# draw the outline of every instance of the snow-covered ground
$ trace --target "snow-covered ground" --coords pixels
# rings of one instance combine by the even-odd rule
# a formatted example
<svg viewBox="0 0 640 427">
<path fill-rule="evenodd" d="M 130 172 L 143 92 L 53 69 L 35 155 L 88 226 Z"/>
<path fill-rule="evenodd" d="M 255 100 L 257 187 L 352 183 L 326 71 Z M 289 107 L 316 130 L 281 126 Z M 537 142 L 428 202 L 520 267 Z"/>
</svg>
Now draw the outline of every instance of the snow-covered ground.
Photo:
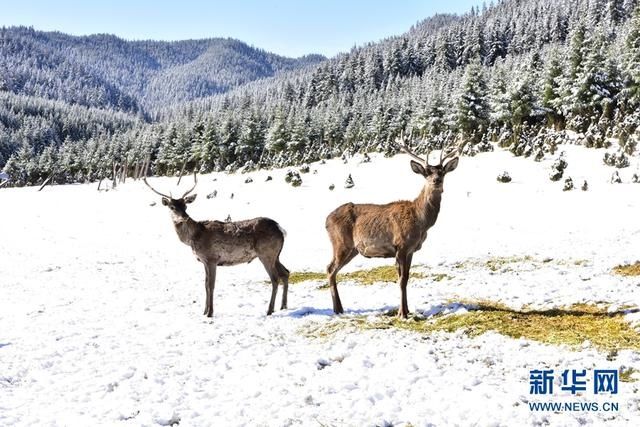
<svg viewBox="0 0 640 427">
<path fill-rule="evenodd" d="M 531 412 L 526 402 L 571 400 L 554 395 L 545 399 L 529 395 L 529 370 L 549 367 L 558 370 L 640 367 L 640 353 L 622 350 L 613 360 L 586 343 L 580 351 L 490 333 L 471 339 L 462 333 L 421 335 L 399 330 L 345 330 L 323 339 L 309 338 L 301 331 L 333 321 L 330 293 L 316 281 L 289 286 L 289 309 L 265 316 L 270 289 L 260 263 L 220 268 L 216 283 L 213 321 L 204 317 L 204 271 L 189 249 L 178 241 L 167 210 L 141 182 L 130 181 L 110 192 L 96 192 L 96 185 L 78 185 L 0 190 L 0 425 L 167 425 L 178 422 L 181 426 L 394 425 L 640 425 L 640 382 L 621 383 L 619 395 L 600 398 L 589 393 L 573 401 L 618 401 L 619 412 Z M 441 213 L 422 250 L 414 256 L 414 266 L 452 277 L 441 281 L 411 279 L 408 304 L 412 311 L 432 313 L 452 301 L 489 300 L 517 307 L 551 308 L 586 302 L 615 307 L 640 306 L 640 280 L 612 276 L 611 267 L 640 258 L 640 185 L 628 183 L 638 168 L 638 159 L 621 172 L 624 184 L 609 184 L 613 169 L 602 165 L 603 151 L 567 146 L 568 171 L 577 187 L 587 178 L 590 191 L 562 192 L 562 182 L 552 183 L 548 178 L 552 157 L 539 164 L 501 151 L 461 159 L 459 168 L 446 178 Z M 373 154 L 371 163 L 333 161 L 312 164 L 299 189 L 284 183 L 284 170 L 263 171 L 242 175 L 200 175 L 197 201 L 188 208 L 195 219 L 241 219 L 264 215 L 276 219 L 288 232 L 281 260 L 291 271 L 323 271 L 332 256 L 324 225 L 326 215 L 343 202 L 384 202 L 417 196 L 423 180 L 411 172 L 406 154 L 387 159 Z M 380 284 L 365 286 L 345 282 L 339 286 L 346 315 L 377 313 L 399 306 L 398 285 Z M 530 257 L 493 272 L 483 267 L 484 262 L 495 257 Z M 369 260 L 358 256 L 343 271 L 392 264 L 392 260 Z M 160 191 L 177 191 L 174 178 L 150 179 Z M 507 169 L 514 182 L 499 184 L 495 177 Z M 356 187 L 344 190 L 342 183 L 351 172 Z M 636 313 L 627 319 L 635 325 L 640 319 Z M 181 188 L 191 186 L 190 178 L 184 178 Z M 204 197 L 217 189 L 217 198 Z"/>
</svg>

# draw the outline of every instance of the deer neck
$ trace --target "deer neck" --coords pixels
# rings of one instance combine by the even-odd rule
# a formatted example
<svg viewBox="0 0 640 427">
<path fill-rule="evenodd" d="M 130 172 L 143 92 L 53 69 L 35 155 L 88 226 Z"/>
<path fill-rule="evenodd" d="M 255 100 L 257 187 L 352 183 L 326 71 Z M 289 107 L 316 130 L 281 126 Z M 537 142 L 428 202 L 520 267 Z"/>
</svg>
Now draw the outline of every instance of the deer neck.
<svg viewBox="0 0 640 427">
<path fill-rule="evenodd" d="M 441 198 L 443 190 L 442 187 L 436 188 L 428 184 L 423 187 L 423 188 L 420 194 L 414 202 L 418 216 L 418 217 L 427 229 L 433 226 L 437 219 L 440 210 Z"/>
<path fill-rule="evenodd" d="M 172 212 L 171 214 L 175 229 L 177 233 L 180 240 L 184 243 L 188 245 L 192 242 L 196 229 L 196 223 L 186 212 L 180 213 L 176 212 Z"/>
</svg>

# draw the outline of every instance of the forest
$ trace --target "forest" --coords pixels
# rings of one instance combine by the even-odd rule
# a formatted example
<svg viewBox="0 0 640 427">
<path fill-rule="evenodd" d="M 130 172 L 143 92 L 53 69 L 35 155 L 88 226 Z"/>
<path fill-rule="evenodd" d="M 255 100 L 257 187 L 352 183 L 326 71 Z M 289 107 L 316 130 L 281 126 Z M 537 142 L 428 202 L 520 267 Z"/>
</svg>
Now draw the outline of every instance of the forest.
<svg viewBox="0 0 640 427">
<path fill-rule="evenodd" d="M 465 155 L 493 149 L 496 145 L 539 161 L 573 132 L 579 136 L 571 140 L 589 147 L 608 147 L 612 154 L 635 154 L 640 134 L 640 3 L 636 0 L 503 0 L 473 9 L 463 15 L 437 15 L 419 22 L 404 34 L 362 46 L 329 59 L 314 54 L 291 60 L 230 39 L 217 39 L 174 42 L 127 42 L 110 35 L 75 37 L 57 33 L 42 33 L 29 28 L 4 28 L 0 30 L 0 166 L 11 178 L 9 185 L 35 185 L 49 178 L 56 183 L 86 182 L 121 176 L 138 176 L 144 164 L 148 174 L 174 175 L 189 171 L 231 171 L 284 166 L 361 152 L 397 152 L 393 140 L 401 134 L 413 136 L 417 152 L 465 139 Z"/>
</svg>

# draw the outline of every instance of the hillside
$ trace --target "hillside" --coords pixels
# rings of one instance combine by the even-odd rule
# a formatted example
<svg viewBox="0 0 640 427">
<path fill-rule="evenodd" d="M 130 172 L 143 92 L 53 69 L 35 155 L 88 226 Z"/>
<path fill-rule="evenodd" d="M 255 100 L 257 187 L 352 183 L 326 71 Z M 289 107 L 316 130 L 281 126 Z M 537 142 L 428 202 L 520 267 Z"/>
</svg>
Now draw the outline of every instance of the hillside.
<svg viewBox="0 0 640 427">
<path fill-rule="evenodd" d="M 149 41 L 127 41 L 112 35 L 95 35 L 78 37 L 56 32 L 43 32 L 21 26 L 0 29 L 0 89 L 18 94 L 43 97 L 93 107 L 108 108 L 128 112 L 136 112 L 224 92 L 245 83 L 316 63 L 325 59 L 317 54 L 296 59 L 287 58 L 257 49 L 237 40 L 220 38 L 171 42 Z"/>
</svg>

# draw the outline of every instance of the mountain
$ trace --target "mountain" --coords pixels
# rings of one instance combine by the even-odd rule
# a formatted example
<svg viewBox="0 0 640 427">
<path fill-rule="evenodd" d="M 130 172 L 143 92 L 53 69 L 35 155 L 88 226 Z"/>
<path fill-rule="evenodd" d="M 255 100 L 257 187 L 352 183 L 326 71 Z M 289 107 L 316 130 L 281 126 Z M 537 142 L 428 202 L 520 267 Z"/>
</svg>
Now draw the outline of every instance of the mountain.
<svg viewBox="0 0 640 427">
<path fill-rule="evenodd" d="M 315 64 L 326 59 L 318 54 L 295 59 L 283 57 L 250 46 L 237 40 L 221 38 L 172 42 L 146 41 L 127 41 L 112 35 L 97 35 L 77 37 L 55 32 L 42 32 L 23 27 L 0 28 L 0 89 L 18 94 L 61 100 L 68 103 L 135 113 L 223 92 L 251 81 L 276 75 L 281 72 Z"/>
<path fill-rule="evenodd" d="M 467 141 L 466 154 L 492 149 L 497 145 L 536 159 L 554 155 L 556 144 L 567 140 L 568 130 L 578 137 L 570 139 L 586 146 L 607 147 L 619 157 L 634 154 L 640 138 L 640 9 L 639 0 L 504 0 L 460 16 L 438 15 L 419 22 L 404 34 L 362 46 L 323 62 L 310 61 L 313 65 L 284 69 L 270 77 L 229 85 L 226 91 L 192 99 L 175 94 L 171 86 L 136 85 L 130 82 L 145 80 L 124 71 L 118 80 L 105 71 L 87 83 L 108 82 L 121 92 L 134 97 L 138 105 L 150 105 L 151 117 L 132 114 L 136 120 L 97 133 L 99 142 L 68 134 L 63 114 L 48 129 L 43 115 L 26 129 L 24 118 L 34 116 L 18 98 L 0 98 L 0 119 L 9 115 L 14 126 L 0 128 L 0 159 L 17 184 L 41 182 L 52 170 L 58 183 L 100 178 L 112 173 L 114 163 L 134 174 L 137 166 L 148 157 L 151 161 L 151 173 L 169 175 L 192 169 L 203 171 L 288 165 L 362 151 L 397 151 L 389 142 L 401 134 L 419 136 L 418 151 L 449 144 L 460 138 Z M 146 52 L 170 71 L 155 74 L 177 89 L 195 80 L 178 63 L 188 62 L 191 71 L 204 69 L 194 53 L 178 59 L 166 45 L 153 49 L 143 43 Z M 54 134 L 46 159 L 31 135 Z M 180 42 L 192 47 L 179 52 L 197 51 L 198 42 Z M 119 70 L 123 68 L 105 64 L 104 69 Z M 206 53 L 196 55 L 206 61 Z M 120 109 L 136 113 L 136 108 Z M 49 86 L 43 82 L 33 88 Z M 74 174 L 66 172 L 73 165 Z"/>
</svg>

